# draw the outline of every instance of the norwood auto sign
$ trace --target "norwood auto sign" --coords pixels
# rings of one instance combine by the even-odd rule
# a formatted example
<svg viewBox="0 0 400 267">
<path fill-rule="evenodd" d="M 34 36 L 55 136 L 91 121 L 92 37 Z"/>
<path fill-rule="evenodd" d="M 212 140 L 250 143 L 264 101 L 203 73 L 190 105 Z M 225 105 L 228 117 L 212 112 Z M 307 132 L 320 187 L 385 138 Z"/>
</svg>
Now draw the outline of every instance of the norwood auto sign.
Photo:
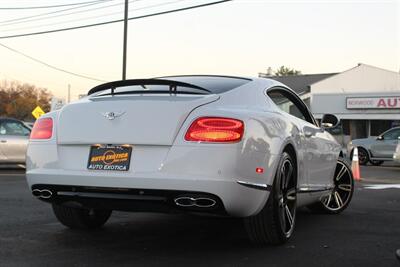
<svg viewBox="0 0 400 267">
<path fill-rule="evenodd" d="M 349 109 L 400 109 L 400 96 L 392 96 L 390 97 L 348 97 L 346 100 L 346 108 Z"/>
</svg>

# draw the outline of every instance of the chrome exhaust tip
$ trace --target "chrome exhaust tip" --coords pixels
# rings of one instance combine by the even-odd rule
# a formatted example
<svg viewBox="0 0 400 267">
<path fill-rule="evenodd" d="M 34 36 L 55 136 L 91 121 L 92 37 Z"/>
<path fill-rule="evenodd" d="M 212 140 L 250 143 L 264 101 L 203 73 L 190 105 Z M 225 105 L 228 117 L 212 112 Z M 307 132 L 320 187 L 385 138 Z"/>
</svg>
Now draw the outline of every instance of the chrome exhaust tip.
<svg viewBox="0 0 400 267">
<path fill-rule="evenodd" d="M 216 201 L 210 198 L 197 198 L 195 204 L 197 207 L 204 208 L 208 208 L 212 207 L 216 205 Z"/>
<path fill-rule="evenodd" d="M 36 197 L 38 198 L 47 199 L 51 198 L 52 194 L 52 192 L 50 190 L 46 189 L 41 189 L 43 190 L 38 189 L 34 189 L 33 191 L 32 189 L 32 194 Z"/>
<path fill-rule="evenodd" d="M 179 197 L 174 199 L 174 203 L 178 206 L 183 207 L 191 207 L 206 208 L 210 208 L 216 205 L 216 201 L 213 199 L 204 197 L 200 197 L 194 198 L 196 197 L 190 197 L 186 196 L 184 197 Z"/>
<path fill-rule="evenodd" d="M 52 192 L 51 191 L 47 189 L 43 189 L 42 192 L 41 198 L 47 199 L 51 197 L 52 196 Z"/>
<path fill-rule="evenodd" d="M 33 196 L 38 197 L 42 196 L 41 195 L 41 190 L 37 189 L 36 189 L 32 190 L 32 192 Z"/>
<path fill-rule="evenodd" d="M 184 207 L 190 207 L 194 206 L 195 202 L 195 199 L 190 197 L 177 197 L 179 198 L 175 198 L 174 201 L 177 206 Z"/>
</svg>

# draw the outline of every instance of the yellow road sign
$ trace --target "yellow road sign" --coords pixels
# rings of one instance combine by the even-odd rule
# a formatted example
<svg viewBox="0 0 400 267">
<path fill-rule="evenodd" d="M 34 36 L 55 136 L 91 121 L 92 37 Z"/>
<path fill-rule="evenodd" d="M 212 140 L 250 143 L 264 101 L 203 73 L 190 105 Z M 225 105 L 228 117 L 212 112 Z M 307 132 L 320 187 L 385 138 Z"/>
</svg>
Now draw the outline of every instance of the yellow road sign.
<svg viewBox="0 0 400 267">
<path fill-rule="evenodd" d="M 44 114 L 46 113 L 40 108 L 42 107 L 38 106 L 32 111 L 32 115 L 36 118 L 34 119 L 37 119 Z"/>
</svg>

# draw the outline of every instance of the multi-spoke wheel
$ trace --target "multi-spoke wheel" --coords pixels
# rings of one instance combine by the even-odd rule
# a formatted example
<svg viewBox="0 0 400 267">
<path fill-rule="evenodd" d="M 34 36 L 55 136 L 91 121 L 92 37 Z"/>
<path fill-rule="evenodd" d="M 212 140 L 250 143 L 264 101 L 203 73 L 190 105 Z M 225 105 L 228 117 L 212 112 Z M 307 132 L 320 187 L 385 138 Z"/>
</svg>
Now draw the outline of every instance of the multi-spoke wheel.
<svg viewBox="0 0 400 267">
<path fill-rule="evenodd" d="M 321 198 L 321 202 L 310 206 L 312 210 L 320 211 L 328 213 L 336 214 L 341 212 L 346 209 L 350 202 L 351 201 L 354 189 L 354 185 L 353 176 L 350 168 L 346 162 L 341 159 L 338 159 L 334 175 L 334 187 L 331 192 L 327 195 Z"/>
<path fill-rule="evenodd" d="M 359 163 L 361 165 L 367 165 L 367 164 L 369 161 L 369 156 L 367 151 L 363 148 L 359 147 L 358 149 L 358 153 Z M 352 156 L 351 157 L 352 159 Z"/>
<path fill-rule="evenodd" d="M 245 226 L 248 234 L 251 240 L 256 243 L 261 244 L 269 243 L 274 244 L 281 244 L 287 241 L 293 233 L 296 218 L 297 182 L 297 171 L 296 166 L 289 153 L 284 152 L 280 160 L 277 170 L 272 191 L 266 204 L 262 210 L 256 215 L 251 217 L 245 218 Z"/>
</svg>

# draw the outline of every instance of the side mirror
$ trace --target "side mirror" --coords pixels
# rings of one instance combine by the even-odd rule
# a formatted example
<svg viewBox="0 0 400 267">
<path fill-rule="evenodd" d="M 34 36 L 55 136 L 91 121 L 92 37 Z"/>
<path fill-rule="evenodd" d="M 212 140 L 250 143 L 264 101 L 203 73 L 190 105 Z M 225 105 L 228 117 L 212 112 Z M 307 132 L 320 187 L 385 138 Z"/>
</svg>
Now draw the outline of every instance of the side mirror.
<svg viewBox="0 0 400 267">
<path fill-rule="evenodd" d="M 324 114 L 321 121 L 321 128 L 326 129 L 334 128 L 338 126 L 340 121 L 335 115 L 331 114 Z"/>
<path fill-rule="evenodd" d="M 378 135 L 377 140 L 384 140 L 384 137 L 383 136 L 379 136 Z"/>
</svg>

